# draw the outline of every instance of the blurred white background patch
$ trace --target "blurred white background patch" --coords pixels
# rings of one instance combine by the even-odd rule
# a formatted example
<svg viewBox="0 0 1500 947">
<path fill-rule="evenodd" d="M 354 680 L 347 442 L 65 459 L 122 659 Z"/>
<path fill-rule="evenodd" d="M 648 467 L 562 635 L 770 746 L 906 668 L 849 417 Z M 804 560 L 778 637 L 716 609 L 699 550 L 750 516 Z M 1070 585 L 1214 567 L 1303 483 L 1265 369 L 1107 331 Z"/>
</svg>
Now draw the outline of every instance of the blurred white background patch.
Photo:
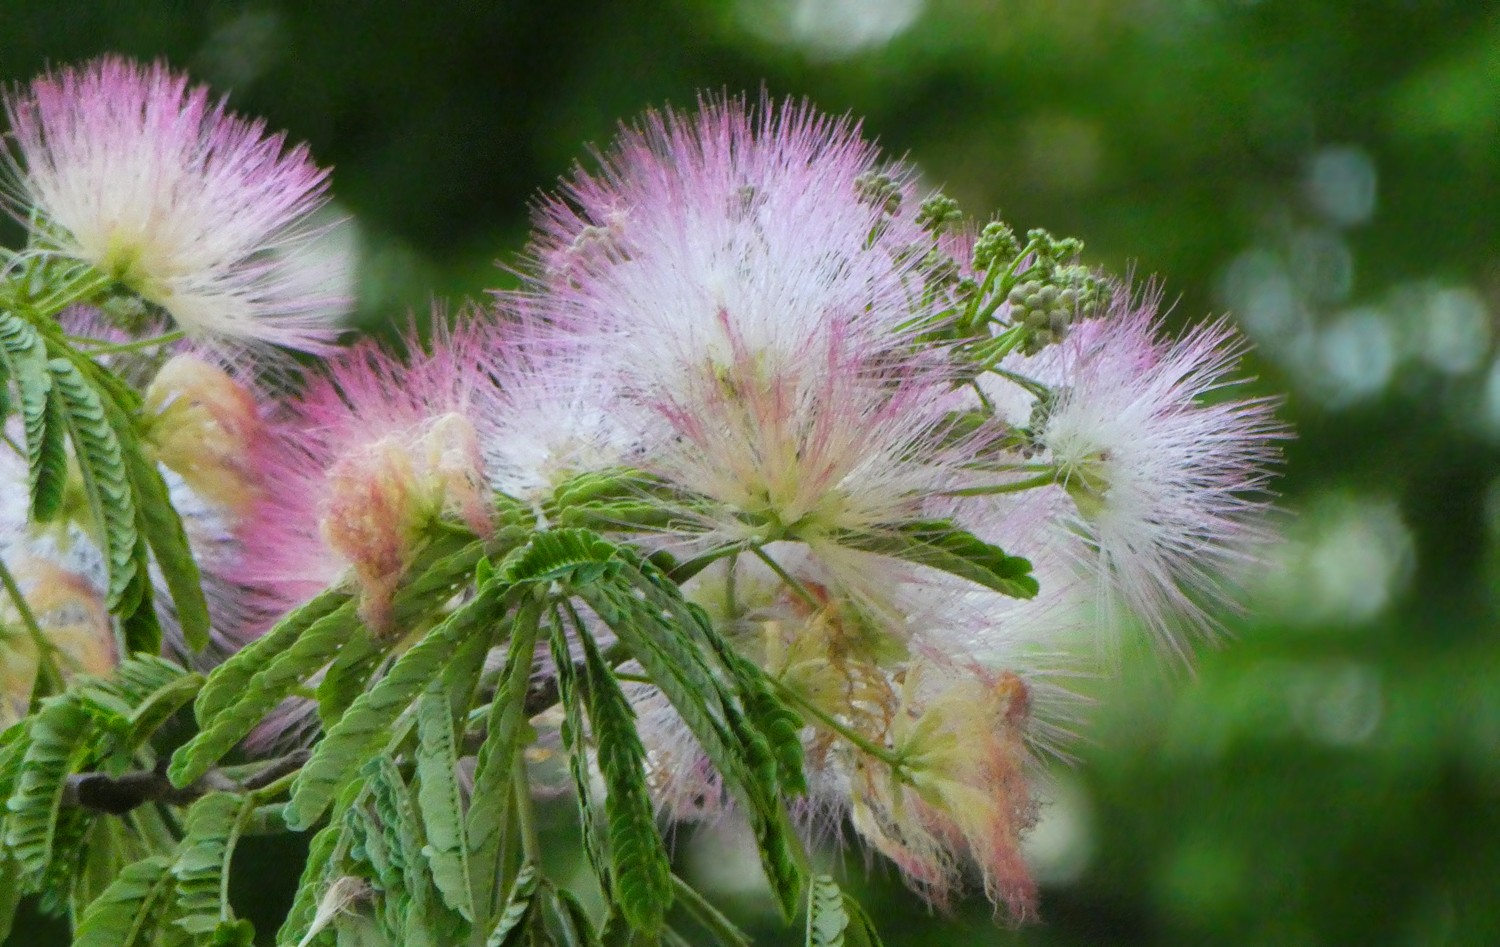
<svg viewBox="0 0 1500 947">
<path fill-rule="evenodd" d="M 840 59 L 861 51 L 882 46 L 911 27 L 924 11 L 924 0 L 740 0 L 737 11 L 740 23 L 749 31 L 772 42 L 796 47 L 818 59 Z"/>
</svg>

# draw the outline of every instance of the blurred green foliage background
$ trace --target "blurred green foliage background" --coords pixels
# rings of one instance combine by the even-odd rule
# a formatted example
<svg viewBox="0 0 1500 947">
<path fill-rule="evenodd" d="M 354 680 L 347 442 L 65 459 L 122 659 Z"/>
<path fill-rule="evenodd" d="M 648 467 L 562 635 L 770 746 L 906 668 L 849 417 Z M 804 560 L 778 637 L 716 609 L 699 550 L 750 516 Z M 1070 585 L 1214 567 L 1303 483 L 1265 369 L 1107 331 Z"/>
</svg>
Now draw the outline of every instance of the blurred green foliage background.
<svg viewBox="0 0 1500 947">
<path fill-rule="evenodd" d="M 507 282 L 525 238 L 529 202 L 644 107 L 726 92 L 809 98 L 826 110 L 863 116 L 866 131 L 981 218 L 1000 208 L 1017 229 L 1039 226 L 1086 240 L 1088 262 L 1163 280 L 1177 325 L 1229 309 L 1258 345 L 1256 390 L 1289 393 L 1283 415 L 1297 427 L 1280 486 L 1288 540 L 1264 574 L 1246 577 L 1248 611 L 1226 619 L 1232 634 L 1188 676 L 1127 660 L 1121 682 L 1102 684 L 1074 766 L 1060 769 L 1030 853 L 1044 886 L 1041 923 L 1015 932 L 995 924 L 981 898 L 932 917 L 878 861 L 867 882 L 857 853 L 849 868 L 890 944 L 1169 945 L 1500 944 L 1500 368 L 1493 349 L 1500 282 L 1500 7 L 1470 0 L 576 0 L 572 2 L 224 2 L 0 0 L 0 78 L 20 82 L 46 67 L 113 51 L 187 68 L 333 165 L 338 208 L 354 221 L 340 233 L 361 253 L 361 318 L 367 326 Z M 801 941 L 769 919 L 752 860 L 731 857 L 720 834 L 677 835 L 679 856 L 767 945 Z M 282 910 L 296 879 L 296 842 L 244 847 L 236 892 L 249 913 Z M 24 920 L 11 944 L 43 943 L 56 929 Z M 567 807 L 554 810 L 559 850 L 567 847 Z"/>
</svg>

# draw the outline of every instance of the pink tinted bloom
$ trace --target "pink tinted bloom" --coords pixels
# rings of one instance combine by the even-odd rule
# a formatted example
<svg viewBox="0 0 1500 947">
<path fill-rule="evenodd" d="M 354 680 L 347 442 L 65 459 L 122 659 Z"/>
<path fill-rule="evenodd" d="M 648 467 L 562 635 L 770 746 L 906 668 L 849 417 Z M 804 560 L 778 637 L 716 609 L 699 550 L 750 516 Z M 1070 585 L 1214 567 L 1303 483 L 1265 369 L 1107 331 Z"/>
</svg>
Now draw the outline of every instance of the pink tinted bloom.
<svg viewBox="0 0 1500 947">
<path fill-rule="evenodd" d="M 1019 921 L 1032 912 L 1035 890 L 1019 851 L 1034 809 L 1030 788 L 1039 752 L 1055 752 L 1078 702 L 1060 686 L 1051 655 L 1036 646 L 1046 641 L 1045 628 L 997 621 L 989 594 L 908 563 L 864 555 L 869 584 L 859 597 L 835 594 L 832 571 L 797 545 L 775 544 L 769 550 L 816 600 L 814 604 L 795 595 L 767 567 L 752 559 L 716 562 L 685 587 L 741 652 L 824 717 L 804 716 L 810 726 L 803 733 L 808 796 L 795 802 L 800 824 L 809 837 L 839 836 L 847 824 L 868 845 L 893 860 L 912 887 L 934 903 L 945 904 L 976 875 L 988 896 Z M 657 803 L 672 820 L 716 821 L 731 808 L 723 783 L 675 711 L 654 688 L 642 685 L 632 690 L 648 761 L 648 779 Z M 888 761 L 836 733 L 821 721 L 830 718 L 902 761 L 903 779 L 893 779 Z M 888 641 L 882 654 L 870 654 L 870 640 L 885 635 L 892 616 L 900 616 L 910 647 Z M 962 644 L 986 637 L 984 661 L 977 660 Z M 730 589 L 738 604 L 731 609 L 726 599 Z"/>
<path fill-rule="evenodd" d="M 1087 541 L 1086 563 L 1099 577 L 1099 602 L 1109 627 L 1116 625 L 1116 602 L 1137 614 L 1160 645 L 1186 660 L 1188 650 L 1176 632 L 1184 625 L 1211 632 L 1213 607 L 1230 605 L 1225 588 L 1235 566 L 1253 558 L 1252 546 L 1267 540 L 1265 486 L 1285 428 L 1276 420 L 1274 399 L 1235 399 L 1219 393 L 1238 383 L 1231 376 L 1246 348 L 1237 333 L 1223 320 L 1199 326 L 1177 340 L 1162 337 L 1154 293 L 1135 301 L 1121 290 L 1106 317 L 1077 325 L 1066 340 L 1030 358 L 1012 356 L 1003 367 L 1050 385 L 1057 397 L 1034 433 L 1038 445 L 1057 470 L 1058 485 L 1047 489 L 1066 492 L 1073 503 L 1059 521 Z"/>
<path fill-rule="evenodd" d="M 167 311 L 178 325 L 193 335 L 317 350 L 333 339 L 350 301 L 334 288 L 348 262 L 305 252 L 321 231 L 308 220 L 326 201 L 327 173 L 312 163 L 305 145 L 286 150 L 284 134 L 266 135 L 264 122 L 241 119 L 210 100 L 207 87 L 189 87 L 187 78 L 158 63 L 148 67 L 107 56 L 79 68 L 65 68 L 4 95 L 15 148 L 10 156 L 10 200 L 22 222 L 38 212 L 34 242 L 41 250 L 85 261 Z"/>
<path fill-rule="evenodd" d="M 684 368 L 694 372 L 705 360 L 723 365 L 738 350 L 789 354 L 826 346 L 830 337 L 855 333 L 886 348 L 900 341 L 890 333 L 913 316 L 909 277 L 914 263 L 900 254 L 923 237 L 908 207 L 913 190 L 908 169 L 883 164 L 874 145 L 860 138 L 857 126 L 793 104 L 747 109 L 741 101 L 706 104 L 694 115 L 647 113 L 641 127 L 624 131 L 595 176 L 579 170 L 561 197 L 543 206 L 534 254 L 541 272 L 536 281 L 550 320 L 608 338 L 608 344 L 641 385 L 669 384 Z M 872 196 L 873 177 L 884 172 L 886 189 Z"/>
<path fill-rule="evenodd" d="M 813 543 L 843 531 L 894 526 L 919 514 L 923 494 L 948 486 L 976 443 L 944 446 L 945 418 L 956 405 L 950 373 L 935 359 L 910 355 L 911 326 L 930 314 L 915 288 L 915 246 L 930 239 L 914 221 L 908 170 L 884 164 L 855 126 L 794 105 L 753 109 L 732 101 L 706 105 L 693 115 L 650 113 L 640 128 L 624 131 L 596 176 L 579 171 L 562 198 L 545 206 L 535 254 L 541 269 L 531 302 L 553 323 L 591 340 L 616 361 L 622 395 L 665 421 L 664 435 L 646 450 L 646 470 L 713 502 L 682 518 L 710 541 L 769 540 L 789 534 Z"/>
<path fill-rule="evenodd" d="M 963 464 L 972 459 L 983 438 L 949 438 L 949 416 L 961 404 L 945 374 L 885 370 L 864 352 L 840 350 L 836 341 L 829 350 L 794 353 L 738 351 L 728 366 L 703 368 L 682 380 L 678 389 L 660 394 L 655 404 L 674 435 L 660 446 L 648 466 L 662 477 L 716 503 L 720 511 L 704 523 L 718 541 L 769 540 L 790 535 L 826 553 L 844 531 L 880 531 L 922 518 L 928 496 L 966 482 Z"/>
<path fill-rule="evenodd" d="M 652 439 L 653 419 L 620 395 L 617 361 L 602 347 L 553 329 L 532 316 L 523 299 L 519 317 L 498 327 L 487 337 L 484 356 L 495 381 L 495 401 L 475 418 L 492 487 L 499 492 L 527 503 L 539 503 L 550 497 L 554 489 L 572 476 L 639 464 L 643 444 Z"/>
<path fill-rule="evenodd" d="M 490 330 L 466 315 L 453 330 L 438 313 L 431 341 L 425 345 L 411 331 L 405 360 L 367 340 L 325 363 L 298 399 L 287 401 L 273 424 L 261 469 L 266 471 L 267 494 L 253 515 L 251 579 L 284 589 L 287 597 L 300 602 L 351 573 L 363 594 L 362 613 L 376 628 L 383 624 L 387 605 L 427 525 L 448 514 L 481 534 L 490 528 L 490 505 L 479 441 L 472 418 L 488 409 L 495 393 L 491 377 L 483 362 L 484 335 Z"/>
</svg>

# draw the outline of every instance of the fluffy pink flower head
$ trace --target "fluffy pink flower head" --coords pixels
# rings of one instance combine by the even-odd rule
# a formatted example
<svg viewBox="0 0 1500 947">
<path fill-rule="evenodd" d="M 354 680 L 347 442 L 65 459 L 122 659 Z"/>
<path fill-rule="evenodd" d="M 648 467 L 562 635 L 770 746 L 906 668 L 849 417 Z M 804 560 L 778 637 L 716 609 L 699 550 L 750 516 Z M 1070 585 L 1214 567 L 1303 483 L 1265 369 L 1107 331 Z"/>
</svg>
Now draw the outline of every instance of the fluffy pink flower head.
<svg viewBox="0 0 1500 947">
<path fill-rule="evenodd" d="M 308 218 L 326 201 L 327 172 L 313 164 L 305 146 L 284 149 L 285 135 L 266 135 L 264 122 L 241 119 L 210 100 L 209 91 L 159 63 L 146 67 L 108 56 L 77 69 L 68 68 L 36 78 L 28 90 L 9 90 L 4 97 L 15 149 L 9 155 L 9 198 L 23 223 L 36 211 L 36 249 L 84 261 L 166 311 L 192 335 L 317 350 L 332 340 L 350 301 L 334 289 L 346 261 L 304 252 L 321 231 Z"/>
<path fill-rule="evenodd" d="M 698 524 L 713 542 L 766 542 L 789 535 L 812 542 L 849 530 L 871 530 L 913 518 L 925 493 L 946 487 L 971 444 L 941 448 L 943 419 L 956 404 L 945 368 L 909 355 L 910 327 L 928 313 L 913 285 L 914 246 L 929 238 L 914 221 L 908 171 L 881 164 L 877 150 L 850 123 L 822 116 L 805 106 L 747 108 L 734 101 L 704 106 L 694 115 L 648 113 L 642 127 L 624 132 L 596 176 L 579 171 L 562 199 L 545 206 L 536 255 L 542 268 L 536 301 L 552 322 L 593 340 L 617 359 L 623 396 L 657 413 L 669 430 L 649 451 L 649 471 L 717 504 Z"/>
<path fill-rule="evenodd" d="M 528 504 L 543 503 L 561 483 L 574 476 L 639 463 L 641 446 L 650 438 L 652 419 L 620 396 L 616 361 L 602 348 L 543 324 L 523 304 L 515 319 L 496 329 L 487 341 L 487 359 L 498 390 L 493 407 L 476 418 L 491 485 L 499 492 Z"/>
<path fill-rule="evenodd" d="M 913 190 L 908 169 L 883 164 L 874 145 L 860 138 L 858 126 L 820 114 L 804 104 L 748 110 L 739 100 L 705 105 L 694 115 L 647 113 L 641 127 L 624 130 L 596 176 L 578 170 L 563 196 L 543 205 L 535 253 L 553 320 L 608 337 L 618 356 L 646 380 L 665 382 L 685 365 L 728 360 L 735 350 L 797 352 L 854 328 L 888 346 L 887 332 L 911 319 L 910 264 L 897 261 L 898 254 L 923 237 L 909 206 Z"/>
<path fill-rule="evenodd" d="M 351 572 L 362 593 L 362 614 L 375 628 L 382 628 L 390 600 L 425 531 L 437 518 L 451 516 L 481 535 L 491 527 L 489 496 L 479 440 L 471 418 L 493 399 L 493 384 L 481 358 L 485 329 L 466 317 L 452 330 L 439 313 L 431 341 L 425 345 L 411 331 L 405 360 L 367 340 L 328 362 L 275 422 L 266 457 L 268 495 L 255 513 L 253 578 L 278 585 L 299 602 Z"/>
<path fill-rule="evenodd" d="M 1268 507 L 1264 491 L 1284 428 L 1275 418 L 1273 399 L 1233 399 L 1217 393 L 1237 383 L 1231 376 L 1245 349 L 1237 333 L 1223 320 L 1201 325 L 1176 340 L 1162 337 L 1154 292 L 1135 300 L 1122 289 L 1105 317 L 1077 325 L 1066 340 L 1030 358 L 1012 356 L 1003 366 L 1052 387 L 1055 399 L 1033 434 L 1057 473 L 1058 485 L 1073 501 L 1062 521 L 1087 541 L 1085 561 L 1099 575 L 1099 603 L 1109 629 L 1117 624 L 1117 601 L 1136 613 L 1160 645 L 1186 660 L 1186 647 L 1177 632 L 1184 627 L 1213 630 L 1212 607 L 1231 605 L 1224 587 L 1236 564 L 1252 559 L 1254 546 L 1270 539 L 1262 521 Z"/>
<path fill-rule="evenodd" d="M 808 601 L 791 592 L 776 574 L 754 559 L 721 560 L 697 576 L 684 591 L 706 609 L 736 648 L 818 713 L 802 733 L 809 795 L 798 803 L 799 819 L 809 836 L 838 835 L 845 825 L 896 864 L 912 886 L 934 903 L 944 904 L 976 874 L 989 897 L 1020 921 L 1032 911 L 1035 891 L 1019 851 L 1034 808 L 1030 788 L 1037 752 L 1055 752 L 1077 702 L 1055 681 L 1056 667 L 1035 645 L 1046 640 L 1045 630 L 1000 618 L 991 607 L 998 596 L 911 564 L 865 554 L 869 585 L 857 602 L 828 585 L 833 573 L 801 547 L 775 543 L 769 551 L 812 597 Z M 720 779 L 678 716 L 653 687 L 634 690 L 654 798 L 671 819 L 713 820 L 729 806 Z M 871 619 L 879 613 L 901 615 L 910 630 L 910 646 L 871 655 L 870 639 L 884 637 L 889 619 Z M 824 724 L 833 719 L 865 741 L 855 744 Z M 983 638 L 985 662 L 974 660 L 964 645 Z M 902 777 L 892 777 L 891 758 L 901 759 Z"/>
</svg>

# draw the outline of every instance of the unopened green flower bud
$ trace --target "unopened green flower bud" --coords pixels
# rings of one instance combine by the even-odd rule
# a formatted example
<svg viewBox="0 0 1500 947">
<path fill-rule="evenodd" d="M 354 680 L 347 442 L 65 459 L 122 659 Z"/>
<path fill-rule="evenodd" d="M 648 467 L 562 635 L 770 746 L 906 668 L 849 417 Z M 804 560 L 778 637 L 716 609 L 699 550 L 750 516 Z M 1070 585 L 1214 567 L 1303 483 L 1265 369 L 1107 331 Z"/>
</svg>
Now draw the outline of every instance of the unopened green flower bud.
<svg viewBox="0 0 1500 947">
<path fill-rule="evenodd" d="M 973 263 L 976 270 L 987 270 L 999 263 L 1013 259 L 1020 251 L 1020 246 L 1012 229 L 1002 221 L 996 220 L 986 225 L 975 245 L 973 253 Z"/>
<path fill-rule="evenodd" d="M 855 178 L 854 183 L 857 197 L 860 203 L 867 204 L 880 210 L 886 215 L 893 215 L 899 210 L 902 200 L 900 189 L 890 175 L 873 172 L 865 172 Z"/>
<path fill-rule="evenodd" d="M 916 218 L 917 223 L 925 232 L 940 233 L 962 220 L 963 215 L 956 201 L 942 194 L 936 194 L 923 202 Z"/>
</svg>

